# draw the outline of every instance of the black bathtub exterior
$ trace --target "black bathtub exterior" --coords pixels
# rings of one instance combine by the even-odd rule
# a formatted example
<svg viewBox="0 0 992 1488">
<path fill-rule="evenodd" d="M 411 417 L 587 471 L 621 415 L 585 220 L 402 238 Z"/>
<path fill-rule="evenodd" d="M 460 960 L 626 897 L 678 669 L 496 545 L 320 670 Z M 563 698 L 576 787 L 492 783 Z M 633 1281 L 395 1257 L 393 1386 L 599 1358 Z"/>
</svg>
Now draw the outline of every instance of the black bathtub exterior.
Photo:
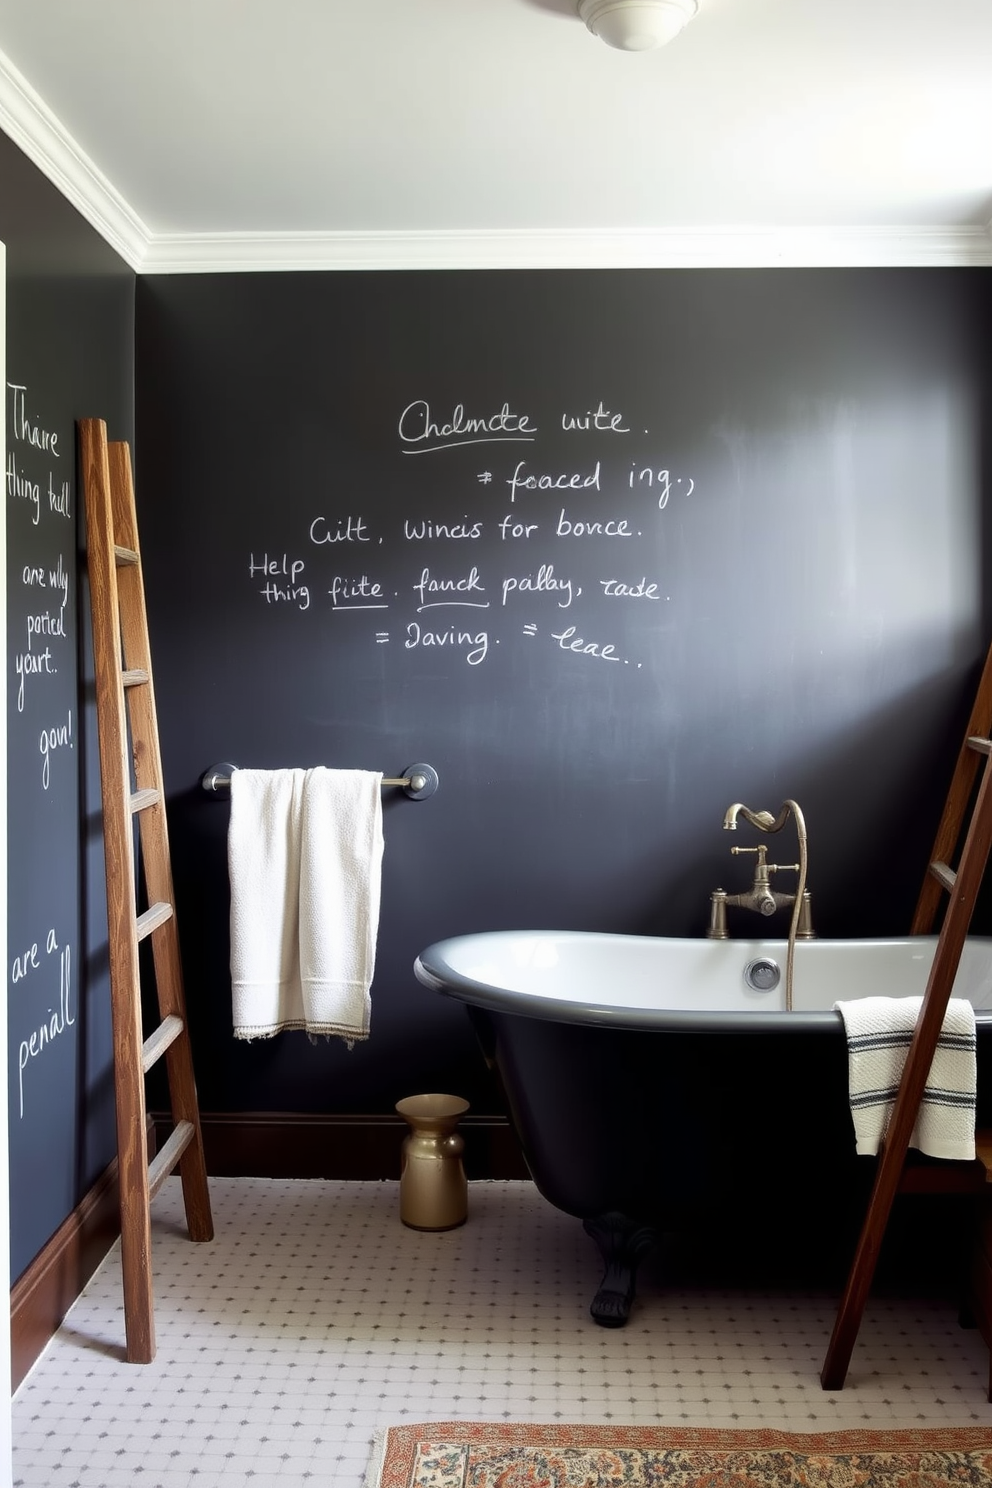
<svg viewBox="0 0 992 1488">
<path fill-rule="evenodd" d="M 836 1013 L 694 1019 L 665 1016 L 670 1026 L 624 1026 L 620 1018 L 607 1022 L 581 1005 L 554 1004 L 528 1013 L 528 1002 L 449 971 L 442 946 L 423 952 L 415 971 L 424 985 L 463 1001 L 487 1060 L 498 1077 L 511 1121 L 537 1189 L 553 1206 L 580 1219 L 601 1250 L 606 1272 L 590 1309 L 597 1323 L 622 1326 L 633 1302 L 637 1267 L 647 1250 L 692 1257 L 730 1282 L 793 1280 L 832 1286 L 842 1284 L 853 1253 L 875 1170 L 874 1158 L 857 1157 L 848 1097 L 847 1047 L 841 1019 Z M 992 1022 L 986 1013 L 979 1023 L 979 1122 L 984 1124 L 981 1070 L 991 1052 Z M 946 1254 L 956 1232 L 944 1207 L 940 1245 Z"/>
<path fill-rule="evenodd" d="M 727 1245 L 741 1262 L 751 1251 L 768 1259 L 785 1236 L 794 1257 L 798 1245 L 808 1262 L 848 1259 L 863 1209 L 871 1164 L 856 1157 L 847 1093 L 847 1053 L 842 1031 L 812 1041 L 807 1033 L 751 1039 L 732 1033 L 647 1032 L 546 1020 L 466 1006 L 486 1057 L 499 1076 L 507 1109 L 535 1184 L 551 1205 L 582 1220 L 601 1249 L 607 1272 L 591 1308 L 597 1322 L 615 1326 L 625 1322 L 632 1301 L 637 1264 L 646 1249 L 667 1243 Z"/>
<path fill-rule="evenodd" d="M 808 1035 L 743 1040 L 732 1033 L 656 1033 L 555 1022 L 468 1007 L 483 1050 L 498 1073 L 512 1121 L 539 1191 L 555 1206 L 583 1220 L 609 1209 L 621 1209 L 645 1220 L 663 1220 L 699 1205 L 712 1193 L 756 1195 L 763 1187 L 778 1193 L 782 1177 L 812 1145 L 821 1165 L 835 1166 L 854 1150 L 852 1121 L 847 1103 L 846 1047 L 842 1035 L 817 1042 L 819 1057 L 812 1059 Z"/>
</svg>

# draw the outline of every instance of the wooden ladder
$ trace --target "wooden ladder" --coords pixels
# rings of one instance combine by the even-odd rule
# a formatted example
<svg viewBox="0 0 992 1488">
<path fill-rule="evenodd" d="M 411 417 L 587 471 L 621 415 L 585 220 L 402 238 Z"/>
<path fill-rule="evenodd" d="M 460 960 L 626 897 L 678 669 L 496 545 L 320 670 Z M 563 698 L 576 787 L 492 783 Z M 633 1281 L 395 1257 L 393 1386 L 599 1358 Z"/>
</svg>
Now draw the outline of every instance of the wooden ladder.
<svg viewBox="0 0 992 1488">
<path fill-rule="evenodd" d="M 189 1235 L 195 1241 L 210 1241 L 213 1229 L 186 1013 L 173 894 L 167 823 L 129 447 L 124 443 L 108 443 L 105 421 L 87 418 L 78 424 L 85 503 L 105 848 L 113 1046 L 119 1174 L 126 1355 L 129 1362 L 148 1363 L 155 1357 L 150 1211 L 151 1202 L 168 1175 L 179 1166 Z M 149 1164 L 144 1075 L 165 1054 L 174 1131 Z M 138 942 L 150 937 L 160 1021 L 148 1038 L 143 1037 Z M 138 914 L 134 822 L 135 816 L 148 908 Z"/>
<path fill-rule="evenodd" d="M 931 933 L 945 892 L 948 897 L 927 986 L 887 1128 L 880 1145 L 873 1189 L 821 1373 L 824 1390 L 842 1389 L 894 1199 L 898 1191 L 958 1193 L 978 1192 L 988 1179 L 992 1156 L 987 1133 L 976 1133 L 977 1162 L 905 1169 L 906 1156 L 992 844 L 992 737 L 992 647 L 982 673 L 911 926 L 914 936 Z M 966 821 L 967 828 L 955 871 L 949 865 L 957 853 Z"/>
</svg>

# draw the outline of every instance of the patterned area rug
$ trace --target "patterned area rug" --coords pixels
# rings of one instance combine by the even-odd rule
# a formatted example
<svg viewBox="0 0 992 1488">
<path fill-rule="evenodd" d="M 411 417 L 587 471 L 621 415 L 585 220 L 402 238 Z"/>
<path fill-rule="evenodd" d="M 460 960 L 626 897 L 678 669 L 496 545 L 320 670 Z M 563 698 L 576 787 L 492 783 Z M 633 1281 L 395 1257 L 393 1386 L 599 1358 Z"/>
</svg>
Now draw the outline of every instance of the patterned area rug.
<svg viewBox="0 0 992 1488">
<path fill-rule="evenodd" d="M 658 1488 L 871 1488 L 989 1488 L 992 1483 L 992 1429 L 968 1428 L 891 1431 L 848 1431 L 820 1434 L 698 1429 L 454 1422 L 397 1426 L 379 1436 L 365 1488 Z"/>
</svg>

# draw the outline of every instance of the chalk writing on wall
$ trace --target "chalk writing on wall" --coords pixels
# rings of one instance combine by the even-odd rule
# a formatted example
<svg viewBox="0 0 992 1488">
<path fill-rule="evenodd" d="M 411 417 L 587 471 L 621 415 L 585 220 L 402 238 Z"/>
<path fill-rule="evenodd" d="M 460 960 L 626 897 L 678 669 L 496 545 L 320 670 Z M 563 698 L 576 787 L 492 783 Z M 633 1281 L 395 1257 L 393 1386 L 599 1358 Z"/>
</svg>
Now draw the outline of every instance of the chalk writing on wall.
<svg viewBox="0 0 992 1488">
<path fill-rule="evenodd" d="M 469 411 L 462 403 L 440 412 L 419 397 L 400 410 L 394 425 L 398 454 L 437 463 L 438 488 L 447 498 L 465 477 L 464 466 L 454 482 L 442 468 L 447 452 L 472 446 L 480 456 L 471 475 L 470 508 L 453 517 L 432 510 L 398 515 L 395 503 L 371 501 L 364 510 L 310 512 L 280 550 L 248 548 L 243 572 L 264 606 L 335 615 L 367 615 L 366 643 L 411 653 L 442 650 L 473 668 L 484 664 L 499 647 L 534 644 L 573 661 L 640 668 L 644 662 L 629 641 L 637 630 L 618 619 L 620 612 L 670 604 L 657 527 L 694 494 L 694 477 L 638 455 L 637 446 L 651 431 L 635 429 L 627 413 L 600 400 L 593 409 L 553 411 L 547 453 L 542 457 L 543 414 L 515 409 L 508 400 L 495 410 Z"/>
<path fill-rule="evenodd" d="M 51 1107 L 42 1066 L 66 1046 L 66 1036 L 77 1025 L 73 976 L 76 924 L 71 892 L 75 871 L 78 787 L 75 752 L 76 729 L 75 528 L 72 498 L 74 455 L 71 439 L 48 419 L 31 386 L 10 380 L 7 389 L 8 630 L 13 684 L 8 705 L 12 864 L 10 906 L 8 989 L 11 1059 L 17 1066 L 11 1081 L 11 1114 L 15 1121 L 48 1120 Z"/>
</svg>

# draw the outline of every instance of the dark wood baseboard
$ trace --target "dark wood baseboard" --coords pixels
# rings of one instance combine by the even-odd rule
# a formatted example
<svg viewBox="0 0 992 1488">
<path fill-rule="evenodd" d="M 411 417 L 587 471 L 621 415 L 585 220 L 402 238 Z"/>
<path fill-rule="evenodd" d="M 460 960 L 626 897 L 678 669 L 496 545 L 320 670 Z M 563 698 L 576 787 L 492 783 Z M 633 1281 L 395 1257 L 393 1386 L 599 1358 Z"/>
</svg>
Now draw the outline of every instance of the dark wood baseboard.
<svg viewBox="0 0 992 1488">
<path fill-rule="evenodd" d="M 117 1164 L 114 1160 L 11 1288 L 11 1363 L 12 1389 L 16 1390 L 63 1321 L 65 1315 L 120 1234 L 119 1194 L 117 1179 Z"/>
<path fill-rule="evenodd" d="M 410 1128 L 396 1115 L 347 1115 L 274 1112 L 245 1112 L 237 1113 L 200 1113 L 207 1170 L 210 1176 L 244 1176 L 382 1181 L 399 1178 L 402 1141 Z M 527 1178 L 529 1174 L 506 1117 L 467 1114 L 458 1125 L 465 1142 L 464 1166 L 470 1180 Z M 155 1118 L 157 1143 L 160 1147 L 172 1126 L 168 1117 L 159 1113 Z"/>
</svg>

